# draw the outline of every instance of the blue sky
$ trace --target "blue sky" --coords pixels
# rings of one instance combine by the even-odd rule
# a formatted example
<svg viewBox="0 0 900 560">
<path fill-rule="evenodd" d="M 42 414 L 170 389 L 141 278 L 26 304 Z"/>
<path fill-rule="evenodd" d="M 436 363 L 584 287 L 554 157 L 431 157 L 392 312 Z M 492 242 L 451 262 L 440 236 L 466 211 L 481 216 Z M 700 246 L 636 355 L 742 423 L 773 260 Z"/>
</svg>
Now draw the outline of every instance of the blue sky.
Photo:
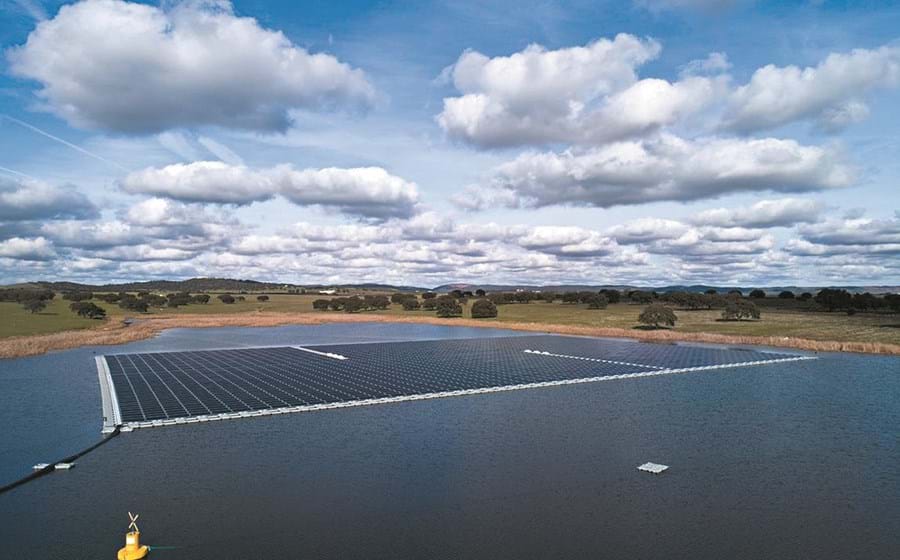
<svg viewBox="0 0 900 560">
<path fill-rule="evenodd" d="M 431 285 L 452 281 L 483 282 L 784 285 L 896 284 L 900 275 L 900 196 L 898 192 L 900 132 L 900 6 L 884 3 L 679 0 L 620 2 L 162 2 L 0 0 L 3 73 L 0 86 L 0 282 L 55 279 L 92 281 L 220 276 L 303 282 L 386 282 Z"/>
</svg>

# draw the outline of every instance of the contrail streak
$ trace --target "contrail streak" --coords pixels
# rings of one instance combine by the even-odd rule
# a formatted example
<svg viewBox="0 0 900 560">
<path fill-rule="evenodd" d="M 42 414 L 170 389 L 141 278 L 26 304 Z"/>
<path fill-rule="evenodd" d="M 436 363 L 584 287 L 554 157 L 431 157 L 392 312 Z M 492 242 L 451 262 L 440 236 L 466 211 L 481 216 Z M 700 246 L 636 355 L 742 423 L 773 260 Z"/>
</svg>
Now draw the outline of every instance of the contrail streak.
<svg viewBox="0 0 900 560">
<path fill-rule="evenodd" d="M 2 114 L 1 117 L 55 141 L 88 156 L 129 173 L 129 169 L 115 162 L 109 160 L 99 155 L 89 151 L 77 145 L 49 133 L 30 124 L 5 114 Z"/>
<path fill-rule="evenodd" d="M 29 179 L 33 181 L 39 181 L 36 178 L 21 172 L 2 166 L 0 166 L 0 171 L 2 171 L 14 175 L 23 177 Z"/>
</svg>

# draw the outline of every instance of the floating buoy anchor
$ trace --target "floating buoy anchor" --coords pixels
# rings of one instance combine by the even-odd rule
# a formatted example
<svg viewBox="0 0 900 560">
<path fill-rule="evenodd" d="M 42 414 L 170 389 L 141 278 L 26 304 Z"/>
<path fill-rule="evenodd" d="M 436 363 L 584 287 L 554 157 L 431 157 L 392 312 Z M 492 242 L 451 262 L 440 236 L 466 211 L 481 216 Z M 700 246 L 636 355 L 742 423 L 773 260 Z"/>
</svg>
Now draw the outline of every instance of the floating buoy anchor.
<svg viewBox="0 0 900 560">
<path fill-rule="evenodd" d="M 149 547 L 145 545 L 140 545 L 140 532 L 136 523 L 139 515 L 133 515 L 130 511 L 128 514 L 130 519 L 129 530 L 125 537 L 125 546 L 119 550 L 117 556 L 118 560 L 138 560 L 146 557 L 149 552 Z"/>
</svg>

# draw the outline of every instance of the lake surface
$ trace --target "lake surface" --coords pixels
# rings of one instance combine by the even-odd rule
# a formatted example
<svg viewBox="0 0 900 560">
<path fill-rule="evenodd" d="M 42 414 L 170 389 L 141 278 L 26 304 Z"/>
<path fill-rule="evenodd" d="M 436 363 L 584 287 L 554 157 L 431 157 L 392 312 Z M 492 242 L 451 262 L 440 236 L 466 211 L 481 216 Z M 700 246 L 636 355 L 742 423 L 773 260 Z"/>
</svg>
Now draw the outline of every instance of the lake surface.
<svg viewBox="0 0 900 560">
<path fill-rule="evenodd" d="M 359 558 L 896 558 L 900 549 L 900 358 L 821 353 L 818 360 L 655 377 L 142 430 L 121 435 L 80 460 L 74 470 L 50 474 L 0 497 L 0 558 L 112 558 L 122 543 L 128 510 L 140 512 L 144 542 L 170 548 L 151 553 L 154 559 Z M 127 346 L 79 349 L 0 363 L 0 484 L 23 476 L 33 463 L 56 460 L 98 441 L 102 421 L 94 353 L 515 335 L 508 331 L 415 325 L 355 324 L 267 328 L 179 329 Z M 659 477 L 635 470 L 647 460 L 672 466 Z"/>
</svg>

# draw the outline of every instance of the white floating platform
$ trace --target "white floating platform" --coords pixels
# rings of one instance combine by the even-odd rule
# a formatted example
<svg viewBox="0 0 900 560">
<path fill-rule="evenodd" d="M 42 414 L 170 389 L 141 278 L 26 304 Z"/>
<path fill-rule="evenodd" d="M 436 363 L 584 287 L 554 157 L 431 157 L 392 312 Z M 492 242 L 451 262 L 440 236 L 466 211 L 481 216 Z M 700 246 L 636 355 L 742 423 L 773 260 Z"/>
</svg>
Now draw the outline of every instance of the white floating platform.
<svg viewBox="0 0 900 560">
<path fill-rule="evenodd" d="M 61 463 L 63 462 L 55 464 L 55 470 L 66 470 L 70 469 L 74 467 L 74 463 Z"/>
<path fill-rule="evenodd" d="M 649 472 L 655 474 L 659 474 L 669 469 L 670 466 L 648 462 L 637 467 L 637 469 L 642 471 Z"/>
<path fill-rule="evenodd" d="M 34 471 L 42 470 L 50 466 L 50 464 L 44 463 L 40 463 L 36 464 L 32 467 Z"/>
</svg>

